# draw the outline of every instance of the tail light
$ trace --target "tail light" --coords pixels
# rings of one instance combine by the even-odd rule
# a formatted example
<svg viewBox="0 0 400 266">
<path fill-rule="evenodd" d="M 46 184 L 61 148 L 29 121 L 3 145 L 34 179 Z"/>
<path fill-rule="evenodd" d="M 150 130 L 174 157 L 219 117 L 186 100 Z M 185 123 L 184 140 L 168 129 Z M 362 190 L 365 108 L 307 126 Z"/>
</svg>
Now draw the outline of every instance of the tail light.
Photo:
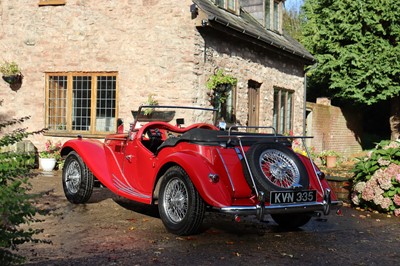
<svg viewBox="0 0 400 266">
<path fill-rule="evenodd" d="M 325 179 L 325 173 L 323 173 L 323 172 L 318 170 L 316 173 L 319 179 L 321 180 Z"/>
</svg>

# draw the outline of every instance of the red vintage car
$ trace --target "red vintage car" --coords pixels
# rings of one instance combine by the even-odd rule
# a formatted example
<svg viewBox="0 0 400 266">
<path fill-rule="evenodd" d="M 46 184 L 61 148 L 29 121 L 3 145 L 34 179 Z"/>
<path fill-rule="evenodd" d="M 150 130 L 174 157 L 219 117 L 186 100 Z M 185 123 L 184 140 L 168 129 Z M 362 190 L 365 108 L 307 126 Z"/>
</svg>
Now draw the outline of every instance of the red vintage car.
<svg viewBox="0 0 400 266">
<path fill-rule="evenodd" d="M 330 189 L 324 175 L 309 158 L 294 152 L 291 147 L 291 140 L 295 138 L 304 140 L 305 137 L 276 135 L 273 128 L 258 127 L 254 128 L 235 126 L 223 131 L 213 123 L 195 123 L 185 126 L 182 118 L 176 119 L 177 124 L 167 123 L 171 118 L 142 123 L 142 119 L 150 118 L 142 112 L 157 107 L 141 105 L 128 132 L 124 133 L 121 129 L 116 133 L 107 136 L 104 142 L 93 139 L 85 139 L 80 136 L 76 139 L 67 141 L 63 146 L 61 153 L 65 158 L 62 176 L 63 186 L 66 198 L 73 203 L 78 204 L 87 202 L 91 196 L 95 182 L 99 182 L 114 193 L 127 199 L 151 205 L 157 204 L 161 220 L 169 232 L 179 235 L 187 235 L 197 233 L 202 223 L 205 211 L 214 211 L 233 215 L 237 221 L 241 216 L 256 215 L 261 221 L 268 213 L 281 227 L 296 228 L 306 224 L 312 216 L 328 215 L 332 208 L 337 209 L 341 204 Z M 196 119 L 206 117 L 205 112 L 215 112 L 215 109 L 187 107 L 157 106 L 159 108 L 182 110 Z M 259 133 L 267 129 L 271 133 Z M 196 111 L 202 115 L 191 114 Z M 170 111 L 173 117 L 176 111 Z"/>
</svg>

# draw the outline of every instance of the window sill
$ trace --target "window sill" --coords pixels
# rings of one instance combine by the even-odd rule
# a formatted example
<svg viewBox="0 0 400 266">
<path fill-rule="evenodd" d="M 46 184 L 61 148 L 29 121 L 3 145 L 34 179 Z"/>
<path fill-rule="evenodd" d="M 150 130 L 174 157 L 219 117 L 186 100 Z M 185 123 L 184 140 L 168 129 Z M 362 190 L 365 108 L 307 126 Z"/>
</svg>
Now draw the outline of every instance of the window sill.
<svg viewBox="0 0 400 266">
<path fill-rule="evenodd" d="M 41 6 L 60 5 L 64 5 L 66 4 L 66 0 L 39 0 L 39 1 L 38 5 Z"/>
<path fill-rule="evenodd" d="M 49 131 L 44 134 L 45 136 L 64 137 L 73 138 L 77 138 L 78 135 L 80 135 L 85 138 L 92 138 L 103 139 L 108 135 L 114 133 L 112 132 L 101 134 L 83 133 L 85 132 L 80 133 L 76 132 L 61 132 Z"/>
</svg>

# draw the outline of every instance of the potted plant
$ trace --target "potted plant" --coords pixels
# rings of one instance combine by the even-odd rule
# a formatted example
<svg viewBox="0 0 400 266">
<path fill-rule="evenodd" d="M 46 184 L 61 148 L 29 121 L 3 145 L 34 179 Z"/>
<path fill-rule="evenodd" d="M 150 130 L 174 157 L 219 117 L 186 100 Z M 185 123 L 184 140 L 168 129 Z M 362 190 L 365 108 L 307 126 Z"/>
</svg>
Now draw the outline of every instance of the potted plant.
<svg viewBox="0 0 400 266">
<path fill-rule="evenodd" d="M 223 70 L 224 69 L 218 69 L 208 80 L 206 84 L 207 88 L 211 91 L 208 94 L 210 98 L 210 103 L 214 106 L 215 106 L 220 103 L 224 103 L 228 97 L 231 90 L 233 86 L 236 86 L 237 82 L 237 78 L 234 77 L 230 75 L 225 74 Z"/>
<path fill-rule="evenodd" d="M 3 76 L 2 75 L 3 80 L 10 84 L 21 83 L 22 79 L 21 71 L 18 65 L 14 62 L 4 62 L 0 67 L 0 72 L 1 72 Z"/>
<path fill-rule="evenodd" d="M 144 122 L 147 121 L 163 121 L 167 122 L 171 121 L 174 117 L 175 113 L 175 111 L 155 111 L 154 108 L 144 108 L 139 115 L 139 119 Z M 144 105 L 154 106 L 158 106 L 159 105 L 158 100 L 154 99 L 155 94 L 149 94 L 148 97 L 147 101 Z M 138 115 L 138 111 L 131 111 L 135 119 Z"/>
<path fill-rule="evenodd" d="M 327 168 L 332 168 L 336 166 L 337 158 L 339 155 L 336 151 L 330 150 L 323 150 L 319 155 L 318 157 L 321 159 L 322 163 L 322 164 L 326 165 Z"/>
<path fill-rule="evenodd" d="M 59 162 L 60 164 L 61 158 L 61 146 L 62 146 L 61 142 L 58 142 L 54 144 L 51 140 L 47 140 L 45 144 L 45 150 L 39 152 L 39 162 L 40 168 L 44 171 L 52 171 Z"/>
<path fill-rule="evenodd" d="M 150 105 L 155 106 L 159 105 L 158 100 L 157 100 L 153 97 L 156 95 L 152 94 L 150 94 L 149 93 L 148 98 L 146 105 Z M 148 108 L 144 110 L 144 115 L 149 116 L 151 115 L 154 110 L 153 108 Z"/>
</svg>

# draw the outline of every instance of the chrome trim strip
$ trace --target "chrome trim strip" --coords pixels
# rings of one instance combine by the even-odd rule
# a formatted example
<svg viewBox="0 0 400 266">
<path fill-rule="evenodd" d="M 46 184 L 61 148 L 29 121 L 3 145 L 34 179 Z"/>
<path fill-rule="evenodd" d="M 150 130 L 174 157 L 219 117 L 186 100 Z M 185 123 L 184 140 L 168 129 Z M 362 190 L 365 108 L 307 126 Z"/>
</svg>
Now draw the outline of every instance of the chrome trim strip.
<svg viewBox="0 0 400 266">
<path fill-rule="evenodd" d="M 258 199 L 259 195 L 260 195 L 257 187 L 251 170 L 245 153 L 244 148 L 242 144 L 241 138 L 238 138 L 239 144 L 241 149 L 242 155 L 246 164 L 246 166 L 248 170 L 248 172 L 252 181 L 253 187 Z"/>
<path fill-rule="evenodd" d="M 218 148 L 216 149 L 220 158 L 222 162 L 226 172 L 231 185 L 231 187 L 233 191 L 233 193 L 235 193 L 235 189 L 232 179 L 228 170 L 228 168 L 221 154 L 219 149 Z"/>
<path fill-rule="evenodd" d="M 131 187 L 124 183 L 120 180 L 114 175 L 113 176 L 113 180 L 112 180 L 116 188 L 121 191 L 128 194 L 142 198 L 147 199 L 151 198 L 150 196 L 143 194 L 137 191 Z"/>
</svg>

